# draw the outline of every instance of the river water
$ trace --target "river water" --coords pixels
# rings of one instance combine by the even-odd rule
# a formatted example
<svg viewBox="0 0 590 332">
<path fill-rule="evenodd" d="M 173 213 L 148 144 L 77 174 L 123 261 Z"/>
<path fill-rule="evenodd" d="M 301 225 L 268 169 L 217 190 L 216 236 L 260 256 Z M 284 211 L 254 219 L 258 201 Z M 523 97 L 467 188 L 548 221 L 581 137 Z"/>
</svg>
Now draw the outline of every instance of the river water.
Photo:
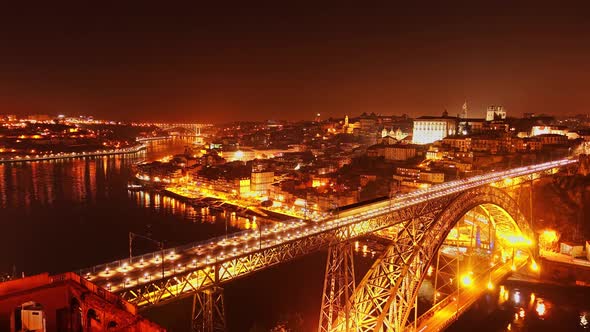
<svg viewBox="0 0 590 332">
<path fill-rule="evenodd" d="M 44 272 L 57 273 L 86 267 L 125 257 L 129 254 L 128 233 L 132 232 L 149 236 L 156 240 L 164 240 L 168 247 L 222 235 L 227 231 L 234 231 L 243 226 L 243 222 L 206 208 L 194 208 L 170 197 L 146 192 L 129 192 L 126 187 L 131 175 L 130 166 L 138 161 L 153 160 L 169 155 L 182 152 L 188 141 L 180 139 L 166 141 L 148 142 L 149 150 L 131 155 L 21 163 L 0 165 L 0 272 L 15 272 L 27 275 Z M 229 331 L 266 331 L 279 320 L 287 320 L 295 331 L 311 331 L 317 326 L 325 266 L 326 252 L 319 252 L 286 265 L 273 267 L 249 277 L 232 282 L 224 288 Z M 540 320 L 534 308 L 506 301 L 499 305 L 497 294 L 491 294 L 483 299 L 449 329 L 455 331 L 472 331 L 476 326 L 478 331 L 565 331 L 581 329 L 580 316 L 590 310 L 590 291 L 586 290 L 525 284 L 506 284 L 506 289 L 514 296 L 513 290 L 518 288 L 522 301 L 530 301 L 531 292 L 547 304 L 547 313 Z M 145 311 L 147 317 L 174 331 L 190 331 L 192 299 L 188 298 L 174 303 Z M 134 254 L 154 250 L 154 244 L 139 239 L 133 246 Z M 360 274 L 368 268 L 370 261 L 359 256 L 356 264 Z M 515 319 L 514 313 L 519 314 L 522 306 L 526 316 Z"/>
</svg>

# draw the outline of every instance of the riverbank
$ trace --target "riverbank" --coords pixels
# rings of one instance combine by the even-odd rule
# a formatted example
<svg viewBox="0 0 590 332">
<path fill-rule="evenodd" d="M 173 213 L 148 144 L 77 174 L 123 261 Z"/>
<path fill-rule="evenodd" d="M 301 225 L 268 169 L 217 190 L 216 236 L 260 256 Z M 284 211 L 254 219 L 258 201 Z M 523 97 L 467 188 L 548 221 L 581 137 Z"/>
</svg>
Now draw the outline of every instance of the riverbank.
<svg viewBox="0 0 590 332">
<path fill-rule="evenodd" d="M 167 188 L 162 191 L 167 195 L 174 198 L 189 204 L 193 206 L 206 205 L 212 208 L 226 209 L 233 210 L 237 213 L 242 213 L 246 216 L 255 216 L 258 218 L 262 218 L 267 221 L 276 222 L 283 222 L 293 220 L 293 216 L 276 212 L 253 206 L 247 206 L 241 205 L 233 201 L 226 201 L 221 198 L 210 196 L 188 197 L 175 191 L 170 188 Z"/>
<path fill-rule="evenodd" d="M 138 145 L 130 148 L 121 149 L 103 150 L 91 152 L 83 152 L 61 153 L 41 155 L 29 156 L 31 155 L 19 156 L 15 156 L 10 158 L 0 159 L 0 163 L 14 163 L 23 162 L 40 161 L 62 159 L 66 159 L 86 157 L 106 156 L 113 155 L 120 155 L 136 153 L 147 149 L 147 145 L 143 144 Z"/>
<path fill-rule="evenodd" d="M 138 142 L 159 141 L 162 140 L 167 140 L 173 138 L 173 136 L 158 136 L 156 137 L 137 137 L 136 140 Z"/>
<path fill-rule="evenodd" d="M 559 261 L 545 257 L 539 257 L 538 262 L 540 269 L 536 272 L 531 271 L 528 269 L 524 269 L 517 273 L 514 273 L 510 278 L 510 280 L 516 281 L 567 287 L 581 287 L 590 288 L 590 267 Z"/>
</svg>

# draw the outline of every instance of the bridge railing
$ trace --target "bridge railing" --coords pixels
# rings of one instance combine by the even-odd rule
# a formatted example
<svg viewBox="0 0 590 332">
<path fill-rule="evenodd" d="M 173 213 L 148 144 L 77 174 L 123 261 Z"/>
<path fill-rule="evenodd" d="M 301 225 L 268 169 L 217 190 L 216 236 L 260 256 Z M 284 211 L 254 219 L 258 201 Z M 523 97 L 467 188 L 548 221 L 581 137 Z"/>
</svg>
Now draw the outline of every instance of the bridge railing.
<svg viewBox="0 0 590 332">
<path fill-rule="evenodd" d="M 156 258 L 158 256 L 164 256 L 159 258 L 164 260 L 164 265 L 171 264 L 165 261 L 167 256 L 173 256 L 179 253 L 185 252 L 198 247 L 204 247 L 208 245 L 215 244 L 221 241 L 226 240 L 231 241 L 231 239 L 237 237 L 249 234 L 258 233 L 257 231 L 249 230 L 242 231 L 216 237 L 205 240 L 190 243 L 147 253 L 125 258 L 115 261 L 79 270 L 79 274 L 82 278 L 88 275 L 93 275 L 109 270 L 115 270 L 128 266 L 132 268 L 134 264 L 142 261 L 149 261 Z"/>
</svg>

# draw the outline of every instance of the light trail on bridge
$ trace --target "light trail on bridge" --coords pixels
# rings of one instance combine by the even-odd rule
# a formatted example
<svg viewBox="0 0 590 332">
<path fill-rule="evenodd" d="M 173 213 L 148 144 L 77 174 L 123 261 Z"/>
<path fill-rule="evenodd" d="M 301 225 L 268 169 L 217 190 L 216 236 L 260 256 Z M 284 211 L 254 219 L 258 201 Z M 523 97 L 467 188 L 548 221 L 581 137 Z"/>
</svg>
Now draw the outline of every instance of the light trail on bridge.
<svg viewBox="0 0 590 332">
<path fill-rule="evenodd" d="M 227 236 L 125 259 L 79 271 L 81 276 L 106 289 L 120 294 L 125 299 L 139 306 L 154 304 L 169 299 L 206 289 L 276 264 L 283 263 L 292 259 L 327 247 L 336 242 L 353 239 L 402 222 L 401 216 L 405 210 L 443 197 L 457 194 L 467 190 L 520 177 L 550 171 L 578 162 L 569 158 L 555 161 L 486 174 L 449 182 L 418 190 L 389 199 L 356 207 L 339 213 L 338 217 L 312 222 L 293 220 L 264 229 L 246 231 Z"/>
</svg>

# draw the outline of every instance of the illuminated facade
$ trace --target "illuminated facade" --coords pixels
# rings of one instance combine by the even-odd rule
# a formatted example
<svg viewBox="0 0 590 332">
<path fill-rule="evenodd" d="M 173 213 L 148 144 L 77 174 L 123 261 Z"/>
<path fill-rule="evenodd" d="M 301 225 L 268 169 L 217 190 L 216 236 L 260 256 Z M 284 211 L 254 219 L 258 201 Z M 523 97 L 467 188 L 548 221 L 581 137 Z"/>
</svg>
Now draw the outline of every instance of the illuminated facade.
<svg viewBox="0 0 590 332">
<path fill-rule="evenodd" d="M 531 136 L 537 136 L 547 134 L 563 135 L 563 136 L 567 135 L 569 131 L 567 127 L 563 126 L 553 126 L 537 125 L 532 127 L 531 132 Z"/>
<path fill-rule="evenodd" d="M 260 196 L 268 196 L 270 188 L 274 180 L 274 172 L 251 172 L 250 191 L 254 194 Z"/>
<path fill-rule="evenodd" d="M 398 144 L 397 145 L 385 146 L 383 154 L 386 160 L 405 160 L 416 157 L 416 147 L 412 145 Z"/>
<path fill-rule="evenodd" d="M 506 113 L 503 109 L 503 106 L 495 106 L 493 105 L 488 107 L 486 115 L 486 121 L 502 120 L 506 119 Z"/>
<path fill-rule="evenodd" d="M 455 135 L 457 131 L 457 118 L 448 117 L 445 112 L 442 117 L 421 117 L 414 120 L 413 137 L 413 143 L 418 144 L 429 144 L 449 136 Z"/>
</svg>

